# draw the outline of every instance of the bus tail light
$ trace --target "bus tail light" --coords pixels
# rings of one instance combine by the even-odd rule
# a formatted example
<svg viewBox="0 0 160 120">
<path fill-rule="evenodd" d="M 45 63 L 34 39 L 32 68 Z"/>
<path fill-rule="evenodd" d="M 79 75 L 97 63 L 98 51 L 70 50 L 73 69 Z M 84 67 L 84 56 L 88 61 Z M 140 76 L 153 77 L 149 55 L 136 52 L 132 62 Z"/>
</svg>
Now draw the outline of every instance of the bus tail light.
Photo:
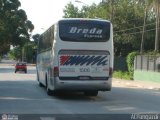
<svg viewBox="0 0 160 120">
<path fill-rule="evenodd" d="M 54 67 L 54 77 L 58 77 L 59 75 L 59 68 L 58 67 Z"/>
<path fill-rule="evenodd" d="M 112 76 L 113 70 L 110 66 L 109 71 L 109 76 Z"/>
</svg>

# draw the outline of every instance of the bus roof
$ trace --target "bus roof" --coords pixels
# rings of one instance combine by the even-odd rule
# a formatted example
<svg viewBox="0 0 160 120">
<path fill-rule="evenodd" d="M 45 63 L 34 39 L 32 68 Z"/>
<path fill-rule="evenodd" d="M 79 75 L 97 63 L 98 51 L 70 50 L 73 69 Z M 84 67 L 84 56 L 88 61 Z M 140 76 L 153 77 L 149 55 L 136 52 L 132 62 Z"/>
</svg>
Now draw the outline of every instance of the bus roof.
<svg viewBox="0 0 160 120">
<path fill-rule="evenodd" d="M 109 22 L 111 21 L 100 18 L 61 18 L 63 19 L 59 19 L 58 21 L 65 20 L 93 20 L 98 21 Z"/>
</svg>

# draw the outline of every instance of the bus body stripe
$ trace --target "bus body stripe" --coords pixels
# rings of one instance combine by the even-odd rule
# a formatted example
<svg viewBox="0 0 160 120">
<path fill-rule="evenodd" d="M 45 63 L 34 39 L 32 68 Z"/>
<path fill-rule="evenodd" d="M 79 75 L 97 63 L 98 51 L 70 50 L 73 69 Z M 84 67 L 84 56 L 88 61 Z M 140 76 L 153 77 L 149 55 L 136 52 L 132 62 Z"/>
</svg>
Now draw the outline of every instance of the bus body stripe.
<svg viewBox="0 0 160 120">
<path fill-rule="evenodd" d="M 60 65 L 63 66 L 67 66 L 70 65 L 68 66 L 76 65 L 81 65 L 79 66 L 87 65 L 85 66 L 93 65 L 102 66 L 107 65 L 107 61 L 108 62 L 107 56 L 88 56 L 90 55 L 84 56 L 84 55 L 82 56 L 60 56 Z"/>
</svg>

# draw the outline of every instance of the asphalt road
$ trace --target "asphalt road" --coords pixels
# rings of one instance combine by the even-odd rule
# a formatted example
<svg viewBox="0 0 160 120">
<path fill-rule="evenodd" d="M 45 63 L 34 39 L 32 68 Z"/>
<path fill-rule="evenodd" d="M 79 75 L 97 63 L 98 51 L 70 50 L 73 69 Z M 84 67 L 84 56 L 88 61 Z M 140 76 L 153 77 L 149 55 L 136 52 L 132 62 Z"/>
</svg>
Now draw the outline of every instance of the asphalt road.
<svg viewBox="0 0 160 120">
<path fill-rule="evenodd" d="M 78 114 L 86 114 L 90 115 L 90 114 L 94 115 L 101 114 L 126 114 L 139 113 L 137 114 L 144 113 L 160 113 L 160 91 L 152 90 L 127 88 L 117 87 L 113 87 L 111 92 L 99 92 L 98 97 L 87 97 L 80 93 L 65 93 L 59 96 L 47 96 L 45 88 L 40 88 L 36 79 L 36 71 L 34 66 L 29 66 L 27 74 L 19 72 L 15 74 L 14 71 L 14 66 L 8 65 L 8 66 L 0 64 L 0 114 L 32 114 L 30 115 L 39 114 L 57 114 L 55 115 L 62 114 L 71 114 L 69 115 Z M 42 116 L 40 120 L 53 120 L 52 118 L 44 119 Z"/>
</svg>

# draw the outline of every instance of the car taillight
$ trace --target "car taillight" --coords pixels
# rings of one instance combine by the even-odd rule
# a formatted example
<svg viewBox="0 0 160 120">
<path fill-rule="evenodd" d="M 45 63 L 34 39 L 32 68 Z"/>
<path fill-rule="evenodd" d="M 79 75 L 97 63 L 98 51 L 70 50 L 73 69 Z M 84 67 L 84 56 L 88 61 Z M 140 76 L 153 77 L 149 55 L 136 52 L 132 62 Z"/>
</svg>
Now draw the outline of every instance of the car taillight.
<svg viewBox="0 0 160 120">
<path fill-rule="evenodd" d="M 112 75 L 113 70 L 110 66 L 109 71 L 109 76 L 113 76 Z"/>
<path fill-rule="evenodd" d="M 59 68 L 58 67 L 54 67 L 54 71 L 53 71 L 54 73 L 54 77 L 58 77 L 59 75 Z"/>
</svg>

